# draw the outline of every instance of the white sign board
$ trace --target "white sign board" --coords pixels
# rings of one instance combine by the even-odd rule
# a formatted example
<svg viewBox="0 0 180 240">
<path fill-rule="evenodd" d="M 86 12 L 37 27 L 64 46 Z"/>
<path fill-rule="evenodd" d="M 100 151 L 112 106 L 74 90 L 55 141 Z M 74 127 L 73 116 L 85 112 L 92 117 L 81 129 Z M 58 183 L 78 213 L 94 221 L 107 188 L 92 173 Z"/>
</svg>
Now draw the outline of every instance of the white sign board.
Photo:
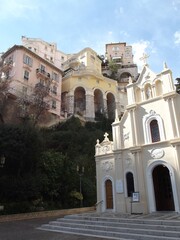
<svg viewBox="0 0 180 240">
<path fill-rule="evenodd" d="M 120 178 L 119 180 L 116 180 L 116 193 L 123 193 L 124 192 L 123 189 L 123 182 Z"/>
</svg>

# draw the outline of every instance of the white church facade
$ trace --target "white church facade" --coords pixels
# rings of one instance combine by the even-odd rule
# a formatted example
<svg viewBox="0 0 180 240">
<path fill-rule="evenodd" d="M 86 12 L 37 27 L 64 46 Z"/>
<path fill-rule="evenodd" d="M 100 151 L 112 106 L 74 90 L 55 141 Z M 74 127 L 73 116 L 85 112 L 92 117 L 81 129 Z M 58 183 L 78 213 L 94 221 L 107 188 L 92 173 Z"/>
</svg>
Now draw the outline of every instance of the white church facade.
<svg viewBox="0 0 180 240">
<path fill-rule="evenodd" d="M 158 211 L 169 211 L 180 212 L 180 116 L 180 95 L 176 93 L 171 71 L 164 63 L 164 68 L 162 72 L 158 74 L 153 73 L 147 64 L 145 64 L 137 81 L 133 83 L 131 77 L 127 86 L 128 105 L 125 112 L 120 121 L 116 113 L 116 118 L 112 125 L 112 131 L 113 141 L 110 141 L 107 133 L 101 144 L 98 139 L 95 148 L 96 171 L 97 183 L 97 212 L 107 212 L 105 211 L 124 213 L 150 213 Z"/>
</svg>

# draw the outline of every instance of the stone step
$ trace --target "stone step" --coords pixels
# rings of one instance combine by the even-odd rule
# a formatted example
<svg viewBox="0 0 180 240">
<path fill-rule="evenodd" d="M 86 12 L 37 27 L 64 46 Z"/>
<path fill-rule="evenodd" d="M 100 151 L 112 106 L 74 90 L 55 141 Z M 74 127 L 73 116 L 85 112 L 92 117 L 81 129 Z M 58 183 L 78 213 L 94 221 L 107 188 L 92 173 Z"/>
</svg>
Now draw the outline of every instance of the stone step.
<svg viewBox="0 0 180 240">
<path fill-rule="evenodd" d="M 159 224 L 153 224 L 153 221 L 145 224 L 136 223 L 136 221 L 131 222 L 125 221 L 123 220 L 125 219 L 120 219 L 123 221 L 114 222 L 110 220 L 111 221 L 102 221 L 104 220 L 98 221 L 94 221 L 93 219 L 91 220 L 86 220 L 86 225 L 99 226 L 113 227 L 120 228 L 126 228 L 141 229 L 143 225 L 143 229 L 149 229 L 165 231 L 176 231 L 180 232 L 180 222 L 176 223 L 173 225 L 165 225 L 160 222 Z M 83 225 L 85 222 L 83 219 L 75 219 L 59 218 L 61 219 L 57 219 L 55 222 L 51 222 L 48 224 L 54 224 L 58 225 L 71 224 L 71 225 L 76 224 Z"/>
<path fill-rule="evenodd" d="M 171 226 L 175 226 L 179 227 L 180 225 L 180 220 L 172 220 L 160 219 L 156 219 L 136 218 L 126 217 L 128 218 L 118 217 L 99 217 L 88 215 L 89 216 L 77 215 L 68 215 L 64 217 L 64 219 L 71 220 L 82 220 L 82 221 L 86 220 L 99 222 L 101 221 L 106 222 L 119 223 L 117 222 L 123 223 L 121 222 L 129 224 L 131 223 L 142 224 L 160 225 Z"/>
<path fill-rule="evenodd" d="M 39 229 L 49 231 L 53 231 L 67 233 L 89 236 L 100 237 L 106 239 L 115 239 L 144 240 L 180 240 L 180 221 L 176 220 L 168 220 L 146 219 L 140 219 L 136 218 L 132 219 L 130 216 L 125 218 L 121 217 L 114 217 L 110 216 L 102 217 L 89 214 L 90 215 L 85 215 L 69 215 L 51 222 L 47 224 L 42 225 Z"/>
</svg>

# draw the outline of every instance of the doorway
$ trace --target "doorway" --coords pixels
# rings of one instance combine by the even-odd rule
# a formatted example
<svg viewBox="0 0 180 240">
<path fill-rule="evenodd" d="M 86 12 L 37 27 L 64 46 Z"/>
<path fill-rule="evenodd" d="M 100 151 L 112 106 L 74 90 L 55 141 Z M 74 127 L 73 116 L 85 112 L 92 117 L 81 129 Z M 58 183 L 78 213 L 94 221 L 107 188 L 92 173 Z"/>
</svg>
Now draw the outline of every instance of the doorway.
<svg viewBox="0 0 180 240">
<path fill-rule="evenodd" d="M 172 188 L 171 180 L 169 172 L 169 170 L 166 166 L 162 165 L 159 165 L 155 167 L 152 173 L 154 189 L 155 198 L 156 208 L 157 211 L 173 211 L 175 210 L 173 193 Z"/>
<path fill-rule="evenodd" d="M 110 180 L 106 180 L 105 184 L 106 196 L 106 209 L 113 209 L 113 196 L 112 185 L 112 181 Z"/>
</svg>

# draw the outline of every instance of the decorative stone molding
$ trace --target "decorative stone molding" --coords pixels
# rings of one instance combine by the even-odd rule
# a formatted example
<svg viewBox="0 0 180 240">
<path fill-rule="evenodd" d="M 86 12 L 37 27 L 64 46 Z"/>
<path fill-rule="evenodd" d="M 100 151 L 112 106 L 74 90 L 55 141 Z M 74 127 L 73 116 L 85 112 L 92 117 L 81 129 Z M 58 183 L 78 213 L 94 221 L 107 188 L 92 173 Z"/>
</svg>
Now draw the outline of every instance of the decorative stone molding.
<svg viewBox="0 0 180 240">
<path fill-rule="evenodd" d="M 130 132 L 126 133 L 124 135 L 124 140 L 129 140 L 129 138 Z"/>
<path fill-rule="evenodd" d="M 132 159 L 131 158 L 126 158 L 128 159 L 125 159 L 127 167 L 128 166 L 132 165 Z"/>
<path fill-rule="evenodd" d="M 109 161 L 107 161 L 103 163 L 103 170 L 105 170 L 107 172 L 113 169 L 113 163 Z"/>
<path fill-rule="evenodd" d="M 164 150 L 162 149 L 152 149 L 150 153 L 152 158 L 157 159 L 158 159 L 162 158 L 165 154 Z"/>
<path fill-rule="evenodd" d="M 109 140 L 107 132 L 106 134 L 105 132 L 104 137 L 105 137 L 103 141 L 100 143 L 98 138 L 97 141 L 95 148 L 96 156 L 106 154 L 112 153 L 114 149 L 113 146 L 113 142 Z"/>
<path fill-rule="evenodd" d="M 150 112 L 144 116 L 143 117 L 143 126 L 145 141 L 145 143 L 150 143 L 152 142 L 151 135 L 150 126 L 150 122 L 153 120 L 157 120 L 159 129 L 160 137 L 161 141 L 163 140 L 164 142 L 165 138 L 165 134 L 164 130 L 163 121 L 160 115 L 155 112 L 154 110 L 150 110 Z"/>
</svg>

